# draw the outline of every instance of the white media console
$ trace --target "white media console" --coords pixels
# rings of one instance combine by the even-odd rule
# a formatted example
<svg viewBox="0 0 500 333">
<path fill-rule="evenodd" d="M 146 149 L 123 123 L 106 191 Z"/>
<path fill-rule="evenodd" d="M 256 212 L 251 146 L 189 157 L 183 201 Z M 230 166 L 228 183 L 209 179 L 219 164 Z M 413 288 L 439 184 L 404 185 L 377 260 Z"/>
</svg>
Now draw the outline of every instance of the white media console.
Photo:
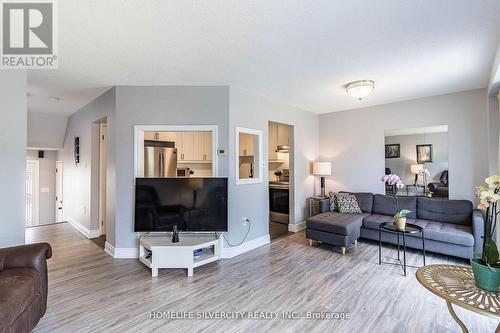
<svg viewBox="0 0 500 333">
<path fill-rule="evenodd" d="M 187 268 L 187 276 L 192 276 L 194 268 L 219 260 L 221 255 L 222 237 L 217 238 L 215 234 L 182 234 L 181 232 L 178 243 L 172 243 L 172 234 L 150 234 L 145 236 L 140 239 L 139 250 L 139 260 L 151 269 L 153 278 L 158 276 L 158 269 L 163 268 Z M 194 250 L 202 249 L 201 256 L 194 258 Z"/>
</svg>

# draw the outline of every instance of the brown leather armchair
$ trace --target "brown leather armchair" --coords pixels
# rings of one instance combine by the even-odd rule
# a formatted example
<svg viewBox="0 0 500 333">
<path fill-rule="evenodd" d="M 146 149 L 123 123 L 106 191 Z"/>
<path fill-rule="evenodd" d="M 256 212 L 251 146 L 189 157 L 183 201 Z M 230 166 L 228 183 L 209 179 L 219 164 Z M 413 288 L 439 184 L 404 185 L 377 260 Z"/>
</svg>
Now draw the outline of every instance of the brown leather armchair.
<svg viewBox="0 0 500 333">
<path fill-rule="evenodd" d="M 47 302 L 48 281 L 46 260 L 50 258 L 52 254 L 52 250 L 49 244 L 45 243 L 39 243 L 37 244 L 24 245 L 13 247 L 0 249 L 0 333 L 9 333 L 30 332 L 36 325 L 46 312 Z"/>
</svg>

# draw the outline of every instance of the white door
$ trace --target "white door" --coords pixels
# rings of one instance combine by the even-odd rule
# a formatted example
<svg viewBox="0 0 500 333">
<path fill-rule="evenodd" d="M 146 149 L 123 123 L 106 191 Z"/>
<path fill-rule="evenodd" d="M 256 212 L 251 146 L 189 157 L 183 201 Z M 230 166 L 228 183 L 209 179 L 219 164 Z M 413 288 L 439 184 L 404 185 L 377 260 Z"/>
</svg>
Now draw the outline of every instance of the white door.
<svg viewBox="0 0 500 333">
<path fill-rule="evenodd" d="M 25 185 L 25 224 L 27 227 L 37 225 L 39 224 L 39 160 L 27 160 L 26 164 Z"/>
<path fill-rule="evenodd" d="M 55 195 L 56 222 L 62 222 L 64 218 L 63 217 L 63 162 L 61 161 L 56 161 L 56 171 L 55 169 L 56 175 L 56 197 Z"/>
</svg>

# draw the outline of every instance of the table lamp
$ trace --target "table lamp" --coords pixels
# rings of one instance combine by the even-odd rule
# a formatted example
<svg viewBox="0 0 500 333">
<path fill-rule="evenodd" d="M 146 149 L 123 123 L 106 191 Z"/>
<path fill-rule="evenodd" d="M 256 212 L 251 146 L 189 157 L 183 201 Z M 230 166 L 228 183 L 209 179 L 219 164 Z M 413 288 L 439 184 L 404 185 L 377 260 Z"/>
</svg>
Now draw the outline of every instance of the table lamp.
<svg viewBox="0 0 500 333">
<path fill-rule="evenodd" d="M 415 176 L 414 185 L 416 186 L 418 182 L 418 176 L 420 171 L 423 170 L 423 164 L 413 164 L 415 165 L 411 165 L 410 168 L 411 173 L 415 174 Z"/>
<path fill-rule="evenodd" d="M 321 182 L 321 197 L 325 197 L 325 176 L 330 176 L 331 174 L 331 162 L 313 162 L 313 175 L 320 176 Z"/>
</svg>

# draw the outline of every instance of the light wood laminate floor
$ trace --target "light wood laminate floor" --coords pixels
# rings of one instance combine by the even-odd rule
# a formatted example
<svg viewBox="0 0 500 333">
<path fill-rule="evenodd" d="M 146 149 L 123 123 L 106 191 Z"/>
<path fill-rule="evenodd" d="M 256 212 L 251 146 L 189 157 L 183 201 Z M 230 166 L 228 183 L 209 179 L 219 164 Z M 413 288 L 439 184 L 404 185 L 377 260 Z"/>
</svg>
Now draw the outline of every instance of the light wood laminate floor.
<svg viewBox="0 0 500 333">
<path fill-rule="evenodd" d="M 49 261 L 49 287 L 48 310 L 37 326 L 35 332 L 216 332 L 448 332 L 459 332 L 459 328 L 448 313 L 445 302 L 421 287 L 414 276 L 415 269 L 410 269 L 408 277 L 403 277 L 399 266 L 378 266 L 377 243 L 361 240 L 357 247 L 343 256 L 328 246 L 309 247 L 303 232 L 278 239 L 271 244 L 231 259 L 227 259 L 195 269 L 193 278 L 188 278 L 183 269 L 162 269 L 157 278 L 152 278 L 149 270 L 136 259 L 113 259 L 93 242 L 88 240 L 66 223 L 52 225 L 27 229 L 27 242 L 49 242 L 53 248 L 53 257 Z M 223 320 L 184 320 L 150 319 L 150 311 L 293 311 L 304 313 L 308 311 L 350 312 L 350 320 L 275 319 L 271 320 Z M 457 308 L 457 313 L 472 332 L 493 332 L 497 321 Z M 428 263 L 454 263 L 465 264 L 467 262 L 429 253 Z M 420 265 L 420 252 L 409 253 L 409 264 Z M 385 257 L 394 257 L 392 250 L 384 250 Z"/>
</svg>

